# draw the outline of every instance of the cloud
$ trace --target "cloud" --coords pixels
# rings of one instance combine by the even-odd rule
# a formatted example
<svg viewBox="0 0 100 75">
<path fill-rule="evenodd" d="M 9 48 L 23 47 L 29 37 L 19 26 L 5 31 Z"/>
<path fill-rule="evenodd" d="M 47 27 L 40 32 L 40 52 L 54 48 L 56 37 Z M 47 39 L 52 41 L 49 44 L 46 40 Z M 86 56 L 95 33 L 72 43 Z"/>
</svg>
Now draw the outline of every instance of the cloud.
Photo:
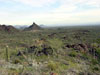
<svg viewBox="0 0 100 75">
<path fill-rule="evenodd" d="M 92 6 L 99 6 L 100 8 L 100 0 L 5 0 L 7 1 L 3 0 L 0 0 L 0 1 L 7 2 L 16 2 L 28 5 L 35 7 L 39 7 L 48 6 L 53 4 L 57 2 L 58 2 L 62 5 L 67 5 L 65 6 L 74 5 L 78 5 L 78 4 Z"/>
<path fill-rule="evenodd" d="M 29 13 L 31 14 L 21 13 L 23 14 L 18 13 L 14 14 L 16 13 L 1 13 L 0 11 L 1 16 L 0 14 L 1 18 L 0 16 L 0 23 L 5 24 L 3 23 L 12 24 L 20 24 L 18 25 L 23 24 L 21 25 L 25 24 L 29 24 L 28 25 L 32 23 L 34 21 L 38 23 L 39 24 L 54 25 L 52 24 L 59 25 L 63 25 L 61 24 L 67 25 L 82 24 L 91 24 L 100 22 L 100 9 L 93 9 L 86 11 L 82 11 L 74 13 L 66 13 L 68 14 L 64 13 Z"/>
<path fill-rule="evenodd" d="M 3 1 L 5 0 L 0 0 L 0 1 L 7 2 L 5 1 L 10 2 L 19 3 L 23 4 L 34 7 L 38 7 L 49 6 L 49 5 L 54 3 L 58 0 L 9 0 Z"/>
<path fill-rule="evenodd" d="M 91 0 L 86 3 L 87 5 L 100 8 L 100 0 Z"/>
<path fill-rule="evenodd" d="M 70 6 L 66 5 L 61 5 L 61 6 L 53 10 L 52 12 L 57 13 L 66 13 L 75 11 L 77 8 L 77 6 L 73 5 L 68 5 Z"/>
<path fill-rule="evenodd" d="M 79 5 L 83 4 L 82 5 L 84 4 L 85 6 L 87 4 L 88 5 L 92 5 L 90 6 L 95 5 L 99 5 L 100 7 L 100 0 L 60 0 L 62 4 L 75 5 L 81 4 Z"/>
<path fill-rule="evenodd" d="M 8 10 L 4 10 L 0 11 L 0 23 L 3 24 L 5 23 L 10 24 L 30 24 L 34 21 L 40 24 L 44 24 L 51 25 L 56 24 L 54 25 L 67 24 L 67 25 L 74 24 L 79 24 L 92 23 L 96 23 L 100 22 L 100 1 L 98 0 L 6 0 L 7 3 L 17 3 L 16 6 L 13 6 L 9 8 L 9 7 L 5 9 L 9 9 Z M 26 7 L 22 7 L 18 5 L 21 4 L 26 6 Z M 57 2 L 58 4 L 59 2 L 58 6 L 55 6 Z M 13 7 L 13 10 L 11 11 L 10 11 L 12 7 Z M 54 9 L 50 9 L 51 6 Z M 30 10 L 29 11 L 27 10 L 29 7 Z M 4 0 L 0 0 L 1 1 L 5 2 Z M 89 8 L 87 7 L 91 7 L 91 9 Z M 38 8 L 38 12 L 36 12 L 37 10 Z M 30 9 L 30 7 L 31 7 L 33 8 Z M 23 8 L 24 10 L 24 11 L 22 10 Z M 46 10 L 44 9 L 47 8 Z M 40 12 L 43 11 L 42 13 Z M 1 10 L 1 6 L 0 8 Z M 25 8 L 27 7 L 27 9 Z M 12 11 L 14 10 L 14 12 Z M 45 10 L 42 10 L 43 9 Z"/>
</svg>

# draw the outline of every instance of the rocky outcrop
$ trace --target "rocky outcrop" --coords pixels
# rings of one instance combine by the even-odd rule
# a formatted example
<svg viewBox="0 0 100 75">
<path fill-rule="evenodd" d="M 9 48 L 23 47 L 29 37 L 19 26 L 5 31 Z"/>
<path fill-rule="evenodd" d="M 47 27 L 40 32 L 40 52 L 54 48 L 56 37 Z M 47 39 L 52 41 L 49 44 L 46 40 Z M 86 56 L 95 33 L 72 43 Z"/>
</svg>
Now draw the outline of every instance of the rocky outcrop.
<svg viewBox="0 0 100 75">
<path fill-rule="evenodd" d="M 51 47 L 49 45 L 48 47 L 46 46 L 42 47 L 42 49 L 38 49 L 40 48 L 36 46 L 32 46 L 28 48 L 27 51 L 21 51 L 20 53 L 20 50 L 17 54 L 17 56 L 21 56 L 22 54 L 26 54 L 24 55 L 32 53 L 37 56 L 45 55 L 49 56 L 47 55 L 52 55 L 53 53 L 53 51 Z"/>
<path fill-rule="evenodd" d="M 66 45 L 67 48 L 72 48 L 76 50 L 78 50 L 84 52 L 88 51 L 88 48 L 86 44 L 75 44 L 71 45 Z"/>
</svg>

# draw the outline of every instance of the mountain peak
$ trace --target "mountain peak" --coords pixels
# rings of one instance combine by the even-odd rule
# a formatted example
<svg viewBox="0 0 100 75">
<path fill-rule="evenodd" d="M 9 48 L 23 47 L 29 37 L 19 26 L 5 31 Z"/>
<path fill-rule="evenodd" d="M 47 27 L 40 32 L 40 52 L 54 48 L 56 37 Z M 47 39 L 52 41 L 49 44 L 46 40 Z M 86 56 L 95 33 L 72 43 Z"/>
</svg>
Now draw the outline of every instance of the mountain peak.
<svg viewBox="0 0 100 75">
<path fill-rule="evenodd" d="M 37 25 L 34 21 L 32 25 Z"/>
<path fill-rule="evenodd" d="M 26 30 L 30 30 L 28 31 L 33 30 L 40 30 L 42 28 L 34 22 L 33 23 L 33 24 L 29 26 L 30 27 L 23 29 Z"/>
</svg>

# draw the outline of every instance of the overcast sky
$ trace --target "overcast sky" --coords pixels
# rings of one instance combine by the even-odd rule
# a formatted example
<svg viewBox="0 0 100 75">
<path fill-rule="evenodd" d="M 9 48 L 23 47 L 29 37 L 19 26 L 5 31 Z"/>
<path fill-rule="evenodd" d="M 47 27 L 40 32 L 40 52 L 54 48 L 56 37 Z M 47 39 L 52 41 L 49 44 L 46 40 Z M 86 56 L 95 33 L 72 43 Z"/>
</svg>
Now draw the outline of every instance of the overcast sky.
<svg viewBox="0 0 100 75">
<path fill-rule="evenodd" d="M 68 25 L 85 24 L 99 24 L 100 22 L 100 0 L 0 0 L 0 24 L 4 24 L 21 25 L 28 25 L 32 24 L 33 21 L 37 23 L 37 24 L 52 25 Z"/>
</svg>

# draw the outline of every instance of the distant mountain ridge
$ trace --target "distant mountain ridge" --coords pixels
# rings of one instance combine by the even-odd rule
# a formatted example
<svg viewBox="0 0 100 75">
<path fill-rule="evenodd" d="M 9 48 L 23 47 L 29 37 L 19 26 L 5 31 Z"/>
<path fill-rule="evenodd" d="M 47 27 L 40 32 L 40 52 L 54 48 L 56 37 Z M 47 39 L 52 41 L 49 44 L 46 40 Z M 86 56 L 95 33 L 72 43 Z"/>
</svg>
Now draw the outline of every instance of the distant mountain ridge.
<svg viewBox="0 0 100 75">
<path fill-rule="evenodd" d="M 30 26 L 26 25 L 14 25 L 15 28 L 23 30 L 24 29 Z"/>
</svg>

